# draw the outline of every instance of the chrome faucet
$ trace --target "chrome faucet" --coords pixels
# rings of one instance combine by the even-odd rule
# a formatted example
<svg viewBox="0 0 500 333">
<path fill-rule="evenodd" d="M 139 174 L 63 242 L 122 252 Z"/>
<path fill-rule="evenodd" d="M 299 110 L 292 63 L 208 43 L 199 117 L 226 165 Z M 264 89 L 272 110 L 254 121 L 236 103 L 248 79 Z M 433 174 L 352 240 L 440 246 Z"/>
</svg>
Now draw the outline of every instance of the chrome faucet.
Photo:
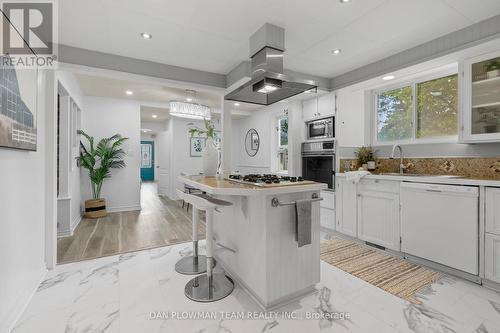
<svg viewBox="0 0 500 333">
<path fill-rule="evenodd" d="M 403 151 L 402 147 L 398 144 L 395 144 L 392 149 L 392 151 L 390 159 L 394 159 L 395 158 L 395 154 L 396 148 L 399 148 L 400 159 L 399 172 L 401 174 L 403 174 L 405 169 L 408 168 L 404 165 L 403 160 Z"/>
</svg>

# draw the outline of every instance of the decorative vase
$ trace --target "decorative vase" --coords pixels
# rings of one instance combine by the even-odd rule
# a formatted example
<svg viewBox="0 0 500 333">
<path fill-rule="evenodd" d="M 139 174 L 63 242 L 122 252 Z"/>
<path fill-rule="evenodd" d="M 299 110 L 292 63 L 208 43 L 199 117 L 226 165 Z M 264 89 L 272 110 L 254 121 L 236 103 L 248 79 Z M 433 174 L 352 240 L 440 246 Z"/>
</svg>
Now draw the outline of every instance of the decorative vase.
<svg viewBox="0 0 500 333">
<path fill-rule="evenodd" d="M 90 218 L 98 218 L 107 216 L 106 206 L 106 202 L 105 199 L 100 198 L 98 199 L 94 199 L 86 200 L 85 203 L 85 217 Z"/>
<path fill-rule="evenodd" d="M 368 160 L 367 165 L 368 170 L 375 170 L 376 168 L 376 166 L 375 161 L 369 161 Z"/>
<path fill-rule="evenodd" d="M 217 172 L 218 158 L 218 152 L 214 142 L 213 138 L 207 138 L 205 146 L 202 153 L 202 160 L 203 174 L 206 176 L 215 176 Z"/>
<path fill-rule="evenodd" d="M 486 73 L 487 75 L 487 79 L 490 79 L 495 78 L 499 76 L 500 76 L 500 69 L 494 69 L 496 70 L 491 70 Z"/>
</svg>

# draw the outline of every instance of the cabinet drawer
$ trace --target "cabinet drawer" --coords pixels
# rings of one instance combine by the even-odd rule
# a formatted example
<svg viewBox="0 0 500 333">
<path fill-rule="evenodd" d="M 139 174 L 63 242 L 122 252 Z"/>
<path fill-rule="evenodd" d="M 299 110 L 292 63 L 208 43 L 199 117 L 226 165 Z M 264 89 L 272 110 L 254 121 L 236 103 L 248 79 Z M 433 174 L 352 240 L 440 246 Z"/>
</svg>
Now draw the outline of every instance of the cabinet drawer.
<svg viewBox="0 0 500 333">
<path fill-rule="evenodd" d="M 485 239 L 485 278 L 491 281 L 495 282 L 500 283 L 500 236 L 491 234 L 486 234 Z"/>
<path fill-rule="evenodd" d="M 500 235 L 500 188 L 486 188 L 486 210 L 485 214 L 486 218 L 486 232 L 498 235 Z"/>
<path fill-rule="evenodd" d="M 333 210 L 321 207 L 320 210 L 320 226 L 331 230 L 335 230 L 335 211 Z"/>
<path fill-rule="evenodd" d="M 359 181 L 358 189 L 359 192 L 372 191 L 390 193 L 395 193 L 393 194 L 399 193 L 400 183 L 399 181 L 384 180 L 376 179 L 363 179 Z"/>
<path fill-rule="evenodd" d="M 321 197 L 324 199 L 320 202 L 320 206 L 324 208 L 333 209 L 335 209 L 335 192 L 329 191 L 321 191 Z"/>
</svg>

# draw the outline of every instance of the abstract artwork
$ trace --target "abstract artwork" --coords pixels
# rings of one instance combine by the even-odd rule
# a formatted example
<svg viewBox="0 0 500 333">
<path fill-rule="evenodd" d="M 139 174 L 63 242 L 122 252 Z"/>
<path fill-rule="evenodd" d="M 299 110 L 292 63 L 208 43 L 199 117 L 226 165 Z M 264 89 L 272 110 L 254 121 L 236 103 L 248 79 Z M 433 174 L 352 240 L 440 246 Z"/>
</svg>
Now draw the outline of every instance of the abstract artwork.
<svg viewBox="0 0 500 333">
<path fill-rule="evenodd" d="M 37 89 L 38 73 L 36 69 L 17 69 L 9 67 L 0 66 L 0 147 L 4 147 L 36 151 L 37 145 L 36 107 L 37 101 Z M 5 56 L 0 56 L 0 60 L 3 65 Z"/>
<path fill-rule="evenodd" d="M 193 157 L 200 157 L 202 156 L 202 152 L 205 145 L 206 138 L 200 137 L 191 137 L 190 142 L 190 156 Z"/>
</svg>

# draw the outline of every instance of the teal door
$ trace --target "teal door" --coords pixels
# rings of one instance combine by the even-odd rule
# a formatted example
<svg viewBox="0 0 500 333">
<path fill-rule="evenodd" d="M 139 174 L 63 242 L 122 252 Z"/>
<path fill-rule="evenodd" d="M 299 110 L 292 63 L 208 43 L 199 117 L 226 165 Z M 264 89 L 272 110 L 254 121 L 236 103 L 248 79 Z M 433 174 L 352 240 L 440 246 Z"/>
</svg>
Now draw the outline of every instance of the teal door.
<svg viewBox="0 0 500 333">
<path fill-rule="evenodd" d="M 141 141 L 141 177 L 142 181 L 154 181 L 154 141 Z"/>
</svg>

